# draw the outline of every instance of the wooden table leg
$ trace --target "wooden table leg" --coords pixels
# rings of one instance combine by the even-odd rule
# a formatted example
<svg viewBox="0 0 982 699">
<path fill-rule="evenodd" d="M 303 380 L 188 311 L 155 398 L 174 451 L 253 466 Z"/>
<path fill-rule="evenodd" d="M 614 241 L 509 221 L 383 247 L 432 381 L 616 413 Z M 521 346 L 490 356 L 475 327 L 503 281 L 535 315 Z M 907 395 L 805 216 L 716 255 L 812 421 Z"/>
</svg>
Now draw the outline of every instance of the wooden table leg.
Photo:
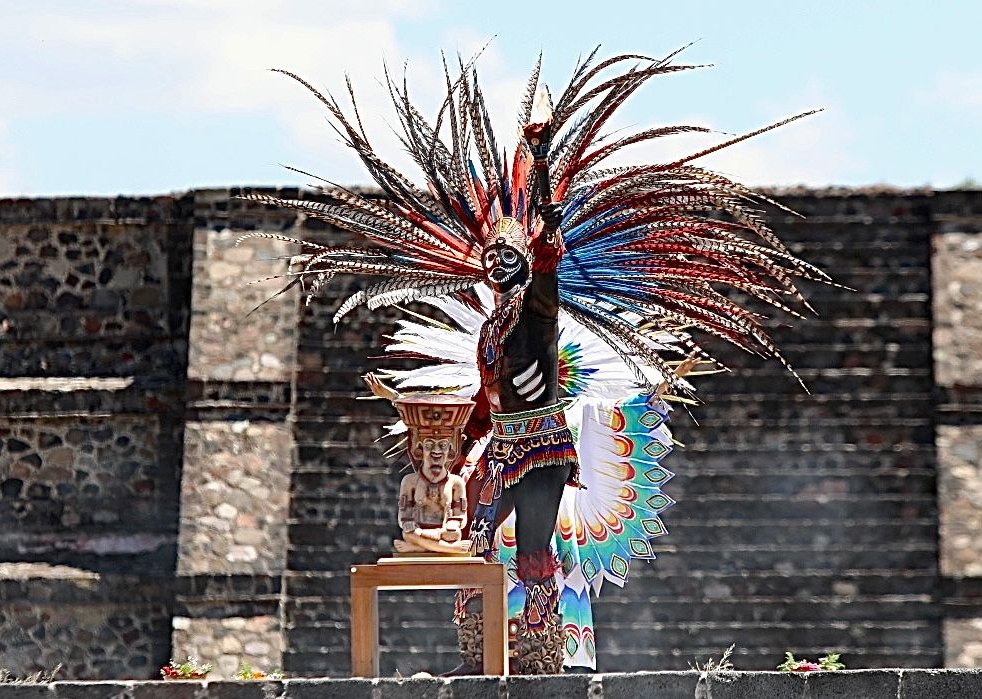
<svg viewBox="0 0 982 699">
<path fill-rule="evenodd" d="M 494 584 L 486 585 L 483 590 L 484 622 L 483 661 L 483 674 L 488 675 L 508 676 L 508 636 L 507 627 L 508 605 L 505 585 L 503 579 L 500 584 Z"/>
<path fill-rule="evenodd" d="M 377 566 L 360 566 L 351 569 L 351 638 L 352 676 L 373 678 L 379 676 L 378 637 L 378 590 L 372 582 L 363 578 L 364 572 L 359 576 L 360 568 L 373 568 Z"/>
</svg>

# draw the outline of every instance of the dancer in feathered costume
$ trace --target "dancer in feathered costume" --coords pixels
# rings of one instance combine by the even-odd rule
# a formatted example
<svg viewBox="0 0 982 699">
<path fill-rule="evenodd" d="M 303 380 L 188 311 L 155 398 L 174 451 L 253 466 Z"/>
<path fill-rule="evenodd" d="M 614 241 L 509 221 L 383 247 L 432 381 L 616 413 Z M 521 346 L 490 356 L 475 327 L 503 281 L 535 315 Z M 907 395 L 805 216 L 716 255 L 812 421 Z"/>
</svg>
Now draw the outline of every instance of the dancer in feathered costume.
<svg viewBox="0 0 982 699">
<path fill-rule="evenodd" d="M 590 592 L 598 595 L 605 580 L 621 586 L 626 582 L 631 558 L 655 559 L 651 540 L 668 533 L 660 515 L 675 502 L 661 489 L 674 475 L 660 464 L 673 448 L 667 424 L 668 407 L 658 394 L 668 388 L 664 381 L 654 397 L 641 391 L 622 359 L 587 329 L 561 311 L 559 321 L 559 384 L 565 415 L 583 465 L 581 480 L 584 488 L 565 487 L 552 541 L 561 565 L 556 575 L 563 628 L 563 666 L 597 669 Z M 450 298 L 425 300 L 451 319 L 457 328 L 419 314 L 417 320 L 402 320 L 386 351 L 424 361 L 422 365 L 411 370 L 386 370 L 378 375 L 393 380 L 398 390 L 436 389 L 465 396 L 474 395 L 481 383 L 476 360 L 480 329 L 493 308 L 493 296 L 481 285 L 477 290 L 482 305 L 478 310 Z M 509 617 L 521 618 L 527 590 L 516 574 L 515 513 L 500 525 L 496 542 L 501 561 L 509 571 Z M 465 615 L 462 636 L 475 658 L 479 658 L 480 638 L 465 625 L 475 618 Z M 377 375 L 367 377 L 374 391 L 392 400 L 399 396 L 397 391 L 387 394 Z M 687 375 L 695 362 L 687 359 L 674 369 L 677 375 Z M 652 338 L 665 350 L 674 342 L 674 338 L 666 334 Z M 524 661 L 529 664 L 543 649 L 525 648 Z M 394 435 L 405 432 L 401 423 L 390 429 Z M 484 448 L 483 442 L 471 454 Z"/>
<path fill-rule="evenodd" d="M 513 507 L 516 512 L 517 575 L 526 592 L 519 648 L 542 648 L 536 663 L 523 663 L 524 672 L 555 672 L 561 669 L 563 633 L 557 611 L 559 562 L 549 547 L 565 485 L 578 485 L 579 469 L 573 440 L 559 398 L 558 320 L 560 308 L 611 348 L 640 387 L 652 395 L 663 380 L 671 391 L 686 393 L 689 387 L 668 365 L 654 336 L 666 333 L 685 356 L 712 361 L 691 336 L 693 331 L 719 337 L 757 354 L 783 359 L 758 322 L 758 316 L 721 293 L 726 287 L 793 314 L 788 302 L 806 305 L 792 278 L 825 279 L 823 273 L 792 256 L 767 227 L 752 203 L 761 197 L 726 178 L 692 165 L 693 160 L 798 118 L 803 114 L 668 163 L 604 168 L 603 161 L 631 144 L 702 128 L 687 126 L 656 128 L 615 139 L 601 132 L 619 106 L 651 77 L 692 67 L 672 65 L 673 54 L 661 60 L 626 54 L 595 63 L 595 50 L 580 64 L 554 104 L 539 86 L 539 62 L 533 72 L 518 117 L 523 134 L 511 157 L 496 142 L 473 65 L 461 63 L 456 79 L 445 70 L 447 95 L 432 124 L 414 106 L 405 87 L 388 80 L 405 147 L 426 178 L 425 191 L 387 164 L 374 150 L 362 126 L 350 84 L 353 118 L 346 116 L 339 103 L 289 72 L 325 105 L 345 143 L 355 150 L 390 202 L 386 205 L 337 186 L 321 190 L 325 201 L 287 200 L 256 194 L 254 200 L 302 212 L 364 236 L 373 247 L 331 247 L 302 242 L 293 284 L 305 284 L 311 294 L 337 274 L 363 274 L 382 278 L 341 305 L 336 320 L 361 303 L 373 308 L 434 296 L 451 296 L 476 306 L 472 287 L 484 280 L 494 291 L 494 308 L 480 329 L 477 362 L 481 380 L 467 433 L 473 440 L 492 434 L 476 474 L 468 481 L 473 511 L 469 535 L 491 557 L 495 529 Z M 458 606 L 462 616 L 475 618 L 463 597 Z"/>
</svg>

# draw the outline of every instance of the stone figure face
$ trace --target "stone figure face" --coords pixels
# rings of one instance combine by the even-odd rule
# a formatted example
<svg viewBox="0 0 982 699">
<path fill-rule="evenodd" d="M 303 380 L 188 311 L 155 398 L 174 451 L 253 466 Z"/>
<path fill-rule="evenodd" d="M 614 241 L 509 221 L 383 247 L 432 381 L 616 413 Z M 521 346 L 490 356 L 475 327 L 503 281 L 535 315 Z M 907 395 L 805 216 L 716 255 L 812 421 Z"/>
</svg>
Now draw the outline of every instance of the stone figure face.
<svg viewBox="0 0 982 699">
<path fill-rule="evenodd" d="M 494 290 L 500 293 L 507 291 L 525 282 L 529 273 L 528 262 L 516 248 L 505 244 L 498 244 L 487 247 L 482 256 L 482 264 L 487 278 Z"/>
<path fill-rule="evenodd" d="M 441 438 L 428 437 L 422 440 L 422 465 L 419 471 L 422 477 L 433 484 L 443 481 L 449 475 L 449 467 L 457 453 L 453 440 L 445 437 Z"/>
</svg>

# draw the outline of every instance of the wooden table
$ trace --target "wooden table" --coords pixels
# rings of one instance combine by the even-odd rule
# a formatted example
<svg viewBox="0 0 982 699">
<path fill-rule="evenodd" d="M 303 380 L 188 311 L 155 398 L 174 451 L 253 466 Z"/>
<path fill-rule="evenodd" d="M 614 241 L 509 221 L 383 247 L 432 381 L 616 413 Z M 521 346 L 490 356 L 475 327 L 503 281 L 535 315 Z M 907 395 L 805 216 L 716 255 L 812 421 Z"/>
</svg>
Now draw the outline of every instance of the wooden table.
<svg viewBox="0 0 982 699">
<path fill-rule="evenodd" d="M 499 563 L 487 563 L 482 558 L 456 557 L 420 557 L 416 558 L 383 558 L 375 565 L 359 565 L 351 568 L 351 614 L 352 676 L 357 677 L 377 677 L 379 672 L 378 649 L 378 589 L 442 589 L 483 588 L 484 631 L 483 670 L 485 675 L 504 676 L 508 674 L 507 592 L 505 566 Z"/>
</svg>

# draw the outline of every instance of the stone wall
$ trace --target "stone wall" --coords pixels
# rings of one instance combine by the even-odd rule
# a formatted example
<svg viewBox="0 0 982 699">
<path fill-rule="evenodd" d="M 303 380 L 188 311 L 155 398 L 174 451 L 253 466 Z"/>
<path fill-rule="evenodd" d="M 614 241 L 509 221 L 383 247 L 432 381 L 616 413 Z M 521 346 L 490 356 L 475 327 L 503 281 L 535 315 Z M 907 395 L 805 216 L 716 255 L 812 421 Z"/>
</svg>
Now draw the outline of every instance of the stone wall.
<svg viewBox="0 0 982 699">
<path fill-rule="evenodd" d="M 614 623 L 598 625 L 598 656 L 621 648 L 617 670 L 657 666 L 684 667 L 688 657 L 709 655 L 713 648 L 736 643 L 736 664 L 766 670 L 786 649 L 811 656 L 833 648 L 862 667 L 935 666 L 942 662 L 942 638 L 933 592 L 938 583 L 937 555 L 929 271 L 932 197 L 925 194 L 845 193 L 831 196 L 784 196 L 781 201 L 805 216 L 802 220 L 771 213 L 772 224 L 794 253 L 829 272 L 840 287 L 808 285 L 805 293 L 818 314 L 787 326 L 782 318 L 765 323 L 811 393 L 806 392 L 776 363 L 765 364 L 727 348 L 718 353 L 735 372 L 709 377 L 697 384 L 707 403 L 693 410 L 698 426 L 677 417 L 675 436 L 687 446 L 674 452 L 669 466 L 679 474 L 667 488 L 680 504 L 665 517 L 671 535 L 660 541 L 663 554 L 653 567 L 643 567 L 623 596 L 601 601 L 595 614 Z"/>
<path fill-rule="evenodd" d="M 77 219 L 43 221 L 41 206 L 20 216 L 9 205 L 0 215 L 4 235 L 0 236 L 0 296 L 6 320 L 0 352 L 0 373 L 5 376 L 132 376 L 166 373 L 183 365 L 187 349 L 186 318 L 188 307 L 186 296 L 187 269 L 175 279 L 176 267 L 187 260 L 187 252 L 180 249 L 188 226 L 146 220 L 108 218 L 120 215 L 105 202 L 106 210 L 93 209 L 62 213 L 79 215 Z M 83 199 L 81 206 L 93 205 Z"/>
<path fill-rule="evenodd" d="M 243 421 L 227 423 L 187 423 L 185 463 L 201 467 L 196 473 L 187 472 L 182 482 L 182 522 L 178 573 L 191 575 L 211 572 L 279 574 L 284 570 L 286 527 L 289 481 L 288 467 L 293 435 L 281 425 Z"/>
<path fill-rule="evenodd" d="M 215 667 L 208 677 L 218 679 L 232 679 L 246 665 L 270 674 L 279 668 L 278 662 L 282 656 L 282 638 L 279 616 L 226 617 L 219 620 L 176 617 L 173 622 L 174 634 L 173 639 L 174 647 L 182 649 L 177 659 L 186 657 L 207 658 Z"/>
<path fill-rule="evenodd" d="M 159 504 L 157 499 L 156 436 L 159 428 L 154 419 L 126 420 L 75 416 L 70 418 L 40 418 L 31 422 L 0 419 L 0 435 L 5 435 L 5 451 L 10 461 L 2 487 L 5 495 L 3 527 L 12 534 L 3 541 L 6 546 L 13 545 L 19 534 L 53 525 L 83 533 L 118 524 L 134 526 L 142 521 L 160 519 Z"/>
<path fill-rule="evenodd" d="M 940 525 L 942 571 L 949 576 L 982 577 L 982 544 L 979 540 L 979 534 L 982 530 L 982 435 L 982 425 L 942 425 L 938 426 L 937 442 L 939 465 L 939 499 L 942 503 Z"/>
<path fill-rule="evenodd" d="M 237 249 L 233 241 L 244 232 L 263 231 L 338 243 L 349 238 L 321 224 L 237 200 L 235 190 L 200 190 L 181 198 L 2 201 L 0 216 L 0 523 L 11 533 L 0 538 L 1 559 L 42 568 L 0 570 L 0 664 L 22 673 L 52 665 L 63 647 L 68 677 L 154 677 L 167 658 L 197 655 L 227 678 L 244 661 L 266 670 L 282 666 L 290 677 L 349 673 L 348 568 L 389 551 L 401 462 L 385 459 L 377 437 L 393 416 L 385 402 L 357 400 L 363 375 L 399 311 L 355 312 L 335 328 L 330 316 L 358 282 L 339 278 L 307 307 L 291 292 L 246 315 L 280 288 L 281 281 L 247 282 L 283 272 L 290 245 L 272 239 Z M 665 517 L 670 531 L 654 564 L 635 563 L 627 589 L 607 591 L 595 608 L 601 670 L 682 669 L 735 643 L 738 668 L 771 668 L 788 649 L 807 656 L 840 649 L 851 668 L 982 663 L 977 631 L 982 619 L 982 573 L 978 571 L 979 463 L 982 390 L 977 382 L 979 227 L 982 192 L 840 191 L 775 193 L 807 219 L 771 212 L 773 226 L 797 254 L 829 271 L 846 288 L 809 285 L 806 292 L 819 314 L 788 327 L 769 321 L 774 336 L 811 391 L 806 394 L 783 369 L 716 347 L 735 372 L 699 380 L 704 405 L 675 415 L 674 430 L 682 443 L 667 465 L 678 474 L 668 490 L 680 503 Z M 401 592 L 381 596 L 383 674 L 450 667 L 456 662 L 449 593 Z"/>
<path fill-rule="evenodd" d="M 378 337 L 391 333 L 398 310 L 357 308 L 336 326 L 332 315 L 343 300 L 360 287 L 359 279 L 337 278 L 305 307 L 299 322 L 297 390 L 295 400 L 295 432 L 298 450 L 292 482 L 289 563 L 291 573 L 285 581 L 287 650 L 283 663 L 287 674 L 341 676 L 350 668 L 348 574 L 351 564 L 372 562 L 389 551 L 396 535 L 395 508 L 404 460 L 385 458 L 386 444 L 378 441 L 384 425 L 393 422 L 393 411 L 385 401 L 358 399 L 366 393 L 361 376 L 378 364 L 367 358 L 379 355 Z M 383 592 L 379 600 L 381 674 L 408 676 L 418 671 L 456 666 L 456 634 L 452 623 L 452 592 Z M 305 220 L 301 232 L 308 239 L 335 244 L 351 239 L 347 235 L 330 230 L 315 220 Z"/>
<path fill-rule="evenodd" d="M 941 569 L 946 578 L 945 654 L 947 666 L 982 666 L 982 544 L 978 539 L 982 526 L 982 207 L 967 198 L 941 212 L 933 240 L 934 310 L 934 364 L 939 406 L 936 440 L 938 453 Z"/>
<path fill-rule="evenodd" d="M 284 279 L 259 280 L 285 271 L 285 262 L 278 258 L 292 254 L 291 245 L 278 240 L 267 240 L 260 246 L 253 242 L 236 246 L 236 240 L 243 234 L 254 231 L 255 222 L 247 228 L 230 229 L 228 220 L 205 219 L 208 191 L 196 195 L 201 225 L 195 230 L 195 269 L 193 314 L 190 332 L 189 378 L 208 381 L 268 381 L 289 383 L 295 349 L 296 315 L 296 294 L 290 294 L 270 300 L 284 285 Z M 291 219 L 266 227 L 275 233 L 291 223 Z M 221 191 L 221 201 L 227 205 L 227 192 Z"/>
<path fill-rule="evenodd" d="M 119 699 L 255 699 L 273 697 L 288 699 L 497 699 L 501 697 L 591 699 L 634 699 L 638 697 L 740 699 L 751 697 L 780 697 L 788 699 L 840 699 L 844 697 L 870 699 L 934 699 L 938 697 L 975 697 L 982 694 L 982 672 L 975 670 L 901 670 L 893 669 L 806 673 L 756 672 L 657 672 L 500 678 L 496 677 L 339 679 L 294 679 L 239 682 L 207 681 L 135 682 L 57 682 L 34 685 L 0 684 L 0 699 L 89 699 L 93 697 Z"/>
<path fill-rule="evenodd" d="M 279 579 L 286 569 L 290 473 L 294 449 L 290 410 L 293 370 L 296 360 L 297 294 L 276 295 L 285 282 L 267 278 L 284 273 L 291 246 L 276 239 L 262 245 L 235 246 L 238 237 L 249 232 L 283 233 L 294 226 L 294 217 L 277 212 L 247 212 L 242 202 L 229 197 L 228 190 L 201 190 L 195 193 L 194 274 L 190 330 L 188 420 L 185 432 L 178 567 L 180 577 L 179 614 L 173 622 L 174 657 L 194 656 L 213 660 L 217 677 L 231 677 L 243 663 L 268 670 L 282 666 L 283 639 L 280 620 Z"/>
<path fill-rule="evenodd" d="M 945 387 L 961 386 L 977 387 L 982 370 L 982 316 L 979 312 L 982 302 L 982 230 L 978 212 L 968 211 L 946 215 L 934 237 L 933 273 L 936 278 L 934 302 L 935 314 L 935 369 L 938 384 Z"/>
<path fill-rule="evenodd" d="M 777 319 L 767 325 L 811 392 L 807 393 L 777 364 L 760 364 L 727 348 L 715 348 L 735 372 L 699 381 L 706 404 L 693 410 L 699 427 L 678 412 L 675 434 L 686 446 L 672 455 L 667 466 L 678 473 L 668 490 L 680 502 L 666 517 L 671 536 L 661 540 L 656 564 L 634 563 L 628 588 L 607 593 L 594 606 L 601 671 L 682 668 L 735 642 L 741 667 L 772 668 L 788 649 L 811 656 L 835 647 L 863 667 L 940 665 L 943 657 L 938 591 L 930 277 L 932 210 L 945 195 L 833 192 L 822 195 L 783 193 L 783 201 L 805 215 L 804 221 L 772 211 L 773 225 L 796 253 L 830 272 L 841 287 L 809 286 L 807 292 L 819 314 L 787 328 Z M 400 464 L 384 460 L 375 439 L 391 416 L 384 404 L 352 400 L 351 394 L 394 315 L 355 314 L 335 329 L 329 317 L 350 289 L 342 281 L 313 302 L 301 319 L 297 413 L 298 457 L 293 481 L 290 568 L 309 572 L 287 578 L 288 672 L 345 674 L 348 666 L 347 566 L 375 558 L 395 533 L 392 512 Z M 448 594 L 392 593 L 381 600 L 382 674 L 452 666 L 455 660 Z"/>
<path fill-rule="evenodd" d="M 6 200 L 0 203 L 0 514 L 0 617 L 0 664 L 22 674 L 62 664 L 65 678 L 151 677 L 169 654 L 169 625 L 173 614 L 181 452 L 183 441 L 192 228 L 190 198 L 160 197 L 151 199 Z"/>
<path fill-rule="evenodd" d="M 161 664 L 168 658 L 169 644 L 168 634 L 172 613 L 172 599 L 166 586 L 144 576 L 99 574 L 87 569 L 43 564 L 0 564 L 0 622 L 4 631 L 0 636 L 0 666 L 19 674 L 52 670 L 60 664 L 59 676 L 65 678 L 153 677 Z"/>
</svg>

